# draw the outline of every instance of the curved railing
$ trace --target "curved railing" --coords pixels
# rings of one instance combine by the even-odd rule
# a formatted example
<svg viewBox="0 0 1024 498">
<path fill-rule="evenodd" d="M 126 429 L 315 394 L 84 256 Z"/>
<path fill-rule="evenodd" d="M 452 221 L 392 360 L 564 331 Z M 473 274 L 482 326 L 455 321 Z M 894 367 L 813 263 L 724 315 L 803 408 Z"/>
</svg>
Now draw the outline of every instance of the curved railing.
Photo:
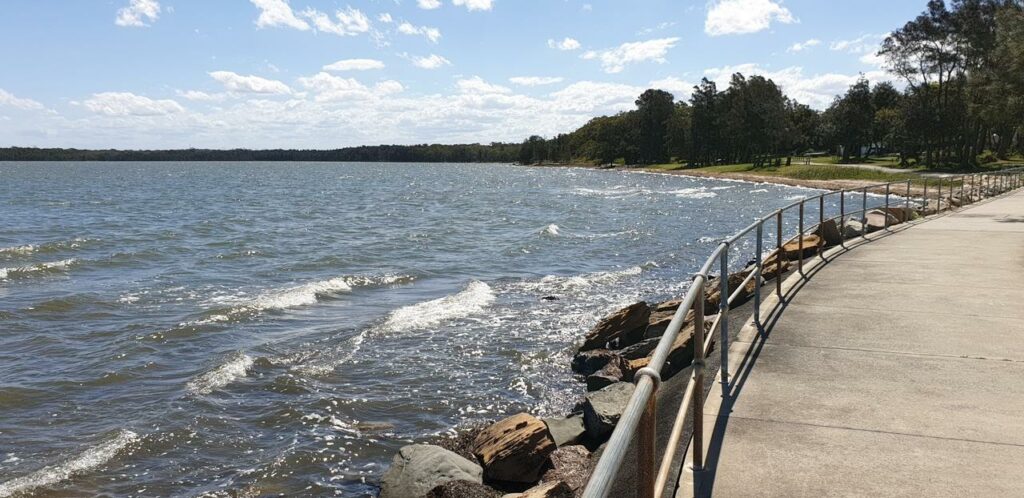
<svg viewBox="0 0 1024 498">
<path fill-rule="evenodd" d="M 973 203 L 1024 186 L 1023 169 L 949 177 L 884 183 L 855 189 L 832 191 L 804 198 L 766 215 L 719 244 L 694 277 L 693 282 L 657 346 L 647 367 L 641 369 L 634 374 L 635 389 L 584 491 L 583 498 L 603 498 L 609 496 L 633 438 L 637 440 L 637 496 L 649 498 L 662 496 L 672 471 L 672 463 L 678 452 L 686 447 L 680 445 L 687 417 L 692 412 L 692 461 L 682 463 L 699 472 L 704 467 L 703 442 L 703 411 L 706 369 L 705 364 L 716 330 L 720 334 L 721 374 L 723 394 L 729 390 L 728 353 L 729 349 L 728 312 L 745 288 L 754 280 L 753 323 L 764 332 L 760 314 L 762 286 L 768 281 L 763 277 L 765 230 L 774 228 L 775 288 L 780 306 L 785 302 L 782 290 L 784 255 L 784 219 L 787 213 L 797 212 L 797 272 L 803 276 L 803 262 L 808 258 L 804 250 L 804 235 L 815 231 L 828 220 L 837 220 L 840 233 L 846 240 L 848 217 L 861 216 L 861 238 L 868 232 L 867 214 L 873 209 L 885 208 L 884 229 L 889 229 L 890 212 L 892 196 L 901 194 L 904 207 L 918 207 L 927 215 Z M 692 377 L 687 386 L 659 465 L 656 453 L 657 390 L 661 382 L 661 373 L 688 314 L 693 309 L 693 333 L 694 355 Z M 741 239 L 754 233 L 754 268 L 731 295 L 729 287 L 730 251 L 738 247 Z M 717 268 L 720 273 L 718 280 L 720 290 L 719 311 L 705 337 L 705 295 L 710 273 Z M 805 226 L 808 203 L 817 208 L 817 225 Z M 860 204 L 859 210 L 847 211 L 847 199 Z M 827 206 L 838 210 L 838 217 L 826 217 Z M 869 196 L 876 200 L 883 196 L 885 202 L 869 207 Z M 912 186 L 916 183 L 919 187 L 916 196 Z M 821 256 L 823 248 L 819 245 L 817 257 Z"/>
</svg>

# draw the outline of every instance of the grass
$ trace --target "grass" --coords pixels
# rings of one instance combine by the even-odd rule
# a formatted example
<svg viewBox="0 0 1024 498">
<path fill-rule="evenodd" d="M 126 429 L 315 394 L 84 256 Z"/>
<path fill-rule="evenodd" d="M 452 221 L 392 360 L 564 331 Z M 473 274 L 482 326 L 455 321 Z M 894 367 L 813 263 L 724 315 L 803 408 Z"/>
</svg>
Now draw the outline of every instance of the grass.
<svg viewBox="0 0 1024 498">
<path fill-rule="evenodd" d="M 714 173 L 741 173 L 769 177 L 779 177 L 806 180 L 859 180 L 885 182 L 914 179 L 918 176 L 910 173 L 888 173 L 866 169 L 839 166 L 835 165 L 805 165 L 795 164 L 788 166 L 754 168 L 753 163 L 720 165 L 697 168 L 693 171 L 698 171 Z M 665 164 L 648 167 L 648 169 L 664 171 L 679 169 L 684 166 L 677 164 Z"/>
</svg>

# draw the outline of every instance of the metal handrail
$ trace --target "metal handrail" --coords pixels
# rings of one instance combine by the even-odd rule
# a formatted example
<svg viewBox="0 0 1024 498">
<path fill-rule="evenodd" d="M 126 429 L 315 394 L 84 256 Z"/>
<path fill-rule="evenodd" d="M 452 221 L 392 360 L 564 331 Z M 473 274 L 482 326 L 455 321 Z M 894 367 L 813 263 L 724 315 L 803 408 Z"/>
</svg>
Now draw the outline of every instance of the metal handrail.
<svg viewBox="0 0 1024 498">
<path fill-rule="evenodd" d="M 717 330 L 720 340 L 722 392 L 726 396 L 729 390 L 728 353 L 728 314 L 732 305 L 751 281 L 755 282 L 753 320 L 760 333 L 764 333 L 760 312 L 763 284 L 765 226 L 774 222 L 776 233 L 775 250 L 775 290 L 780 306 L 785 302 L 782 290 L 782 268 L 784 255 L 784 214 L 795 207 L 799 212 L 798 231 L 794 238 L 798 245 L 797 272 L 803 277 L 804 235 L 817 231 L 824 222 L 838 220 L 843 239 L 848 217 L 859 217 L 862 224 L 860 237 L 866 237 L 868 211 L 884 206 L 868 207 L 868 193 L 885 188 L 884 202 L 885 214 L 884 229 L 889 229 L 890 201 L 896 187 L 905 187 L 904 207 L 919 206 L 925 215 L 930 215 L 929 178 L 924 178 L 921 197 L 912 195 L 912 180 L 883 183 L 852 189 L 835 190 L 804 198 L 765 215 L 719 244 L 694 276 L 693 281 L 656 348 L 648 365 L 634 374 L 635 388 L 583 493 L 584 498 L 608 497 L 634 435 L 638 440 L 637 470 L 639 490 L 638 497 L 651 498 L 662 496 L 668 482 L 673 460 L 678 452 L 686 418 L 692 410 L 692 460 L 687 464 L 698 476 L 704 465 L 703 418 L 705 362 Z M 692 340 L 694 347 L 692 377 L 685 390 L 661 463 L 657 463 L 656 444 L 657 393 L 662 381 L 661 373 L 690 310 L 694 313 Z M 999 171 L 936 179 L 935 213 L 959 207 L 1024 187 L 1024 167 Z M 729 250 L 750 232 L 756 232 L 755 264 L 751 272 L 733 293 L 729 292 Z M 705 337 L 705 293 L 714 266 L 719 266 L 719 311 Z M 808 201 L 818 201 L 818 224 L 805 228 L 805 207 Z M 825 217 L 825 198 L 839 195 L 839 217 Z M 846 199 L 849 194 L 861 194 L 861 210 L 846 211 Z M 824 257 L 820 244 L 816 257 Z M 960 191 L 953 196 L 958 182 Z M 948 195 L 943 197 L 944 183 Z"/>
</svg>

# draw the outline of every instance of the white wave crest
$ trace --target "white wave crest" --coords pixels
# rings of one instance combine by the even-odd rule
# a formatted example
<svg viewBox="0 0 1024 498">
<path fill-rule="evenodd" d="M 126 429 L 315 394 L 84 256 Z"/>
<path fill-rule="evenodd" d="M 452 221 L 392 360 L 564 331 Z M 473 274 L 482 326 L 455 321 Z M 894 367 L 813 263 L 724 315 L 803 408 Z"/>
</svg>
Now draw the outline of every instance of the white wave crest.
<svg viewBox="0 0 1024 498">
<path fill-rule="evenodd" d="M 89 449 L 77 456 L 60 464 L 43 468 L 29 475 L 13 479 L 0 485 L 0 498 L 12 496 L 23 493 L 39 487 L 52 485 L 68 479 L 77 474 L 97 468 L 107 463 L 126 447 L 139 439 L 138 434 L 123 429 L 116 437 L 111 440 Z"/>
<path fill-rule="evenodd" d="M 386 330 L 394 332 L 430 327 L 449 320 L 466 317 L 480 312 L 495 300 L 495 294 L 493 290 L 488 284 L 478 281 L 471 281 L 463 291 L 453 295 L 400 308 L 390 314 L 383 326 Z"/>
<path fill-rule="evenodd" d="M 521 289 L 528 292 L 549 293 L 554 294 L 567 292 L 571 293 L 584 291 L 591 288 L 615 283 L 625 278 L 641 275 L 644 271 L 659 266 L 653 262 L 648 262 L 643 265 L 631 267 L 619 270 L 592 273 L 570 276 L 561 276 L 549 275 L 542 278 L 538 281 L 530 282 L 523 282 L 516 285 Z"/>
<path fill-rule="evenodd" d="M 560 227 L 556 224 L 548 224 L 545 228 L 541 230 L 541 234 L 549 236 L 560 236 Z"/>
<path fill-rule="evenodd" d="M 0 248 L 0 254 L 6 254 L 25 255 L 30 254 L 36 251 L 37 247 L 33 245 L 24 245 L 22 246 L 16 246 L 12 247 Z"/>
<path fill-rule="evenodd" d="M 717 197 L 717 193 L 708 191 L 705 187 L 698 187 L 696 188 L 687 188 L 674 190 L 665 192 L 667 194 L 675 195 L 676 197 L 690 199 L 700 199 Z"/>
<path fill-rule="evenodd" d="M 247 355 L 242 354 L 234 357 L 230 360 L 214 369 L 199 376 L 189 381 L 186 387 L 191 392 L 195 394 L 208 394 L 217 389 L 225 386 L 241 378 L 246 376 L 254 364 L 254 359 Z"/>
<path fill-rule="evenodd" d="M 20 275 L 29 275 L 34 273 L 60 271 L 64 271 L 79 261 L 76 259 L 72 258 L 65 260 L 35 264 L 20 267 L 0 268 L 0 280 L 7 279 Z"/>
</svg>

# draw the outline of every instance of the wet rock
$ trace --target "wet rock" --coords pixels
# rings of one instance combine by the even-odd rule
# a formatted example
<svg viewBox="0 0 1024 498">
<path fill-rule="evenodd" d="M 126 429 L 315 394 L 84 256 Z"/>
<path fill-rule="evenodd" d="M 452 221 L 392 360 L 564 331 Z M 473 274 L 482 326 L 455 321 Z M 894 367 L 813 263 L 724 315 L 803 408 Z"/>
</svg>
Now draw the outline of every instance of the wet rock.
<svg viewBox="0 0 1024 498">
<path fill-rule="evenodd" d="M 473 453 L 483 465 L 485 475 L 489 480 L 522 483 L 532 483 L 539 479 L 541 469 L 548 457 L 556 448 L 555 443 L 549 433 L 546 425 L 540 420 L 528 414 L 521 413 L 502 420 L 481 431 L 474 440 Z"/>
<path fill-rule="evenodd" d="M 453 480 L 437 486 L 425 495 L 425 498 L 499 498 L 502 493 L 485 485 L 476 482 L 463 480 Z"/>
<path fill-rule="evenodd" d="M 634 389 L 634 385 L 627 382 L 620 382 L 588 394 L 584 406 L 584 420 L 588 435 L 596 440 L 602 439 L 610 435 L 619 420 Z"/>
<path fill-rule="evenodd" d="M 585 447 L 577 445 L 558 448 L 549 458 L 551 469 L 544 474 L 541 481 L 546 483 L 560 481 L 566 483 L 574 493 L 582 491 L 589 479 L 591 470 L 590 452 Z"/>
<path fill-rule="evenodd" d="M 603 349 L 579 352 L 574 356 L 571 365 L 573 371 L 584 376 L 593 374 L 600 370 L 610 362 L 614 361 L 618 356 L 615 352 Z"/>
<path fill-rule="evenodd" d="M 574 494 L 568 484 L 560 481 L 557 482 L 543 483 L 528 490 L 522 493 L 516 493 L 505 495 L 501 498 L 573 498 Z"/>
<path fill-rule="evenodd" d="M 602 348 L 616 340 L 620 346 L 632 344 L 641 338 L 647 326 L 651 311 L 646 302 L 639 302 L 618 311 L 605 318 L 594 327 L 586 336 L 580 351 L 587 351 Z"/>
<path fill-rule="evenodd" d="M 825 220 L 818 228 L 815 234 L 819 236 L 824 242 L 824 247 L 830 247 L 838 245 L 842 243 L 843 237 L 835 220 L 829 219 L 831 220 Z"/>
<path fill-rule="evenodd" d="M 586 432 L 582 414 L 561 418 L 542 419 L 546 426 L 550 435 L 556 446 L 560 448 L 564 446 L 574 445 L 580 441 Z"/>
<path fill-rule="evenodd" d="M 401 498 L 422 496 L 436 487 L 449 481 L 460 480 L 482 483 L 483 469 L 477 464 L 441 447 L 430 445 L 411 445 L 401 448 L 394 458 L 391 466 L 381 479 L 381 489 L 380 498 Z"/>
</svg>

